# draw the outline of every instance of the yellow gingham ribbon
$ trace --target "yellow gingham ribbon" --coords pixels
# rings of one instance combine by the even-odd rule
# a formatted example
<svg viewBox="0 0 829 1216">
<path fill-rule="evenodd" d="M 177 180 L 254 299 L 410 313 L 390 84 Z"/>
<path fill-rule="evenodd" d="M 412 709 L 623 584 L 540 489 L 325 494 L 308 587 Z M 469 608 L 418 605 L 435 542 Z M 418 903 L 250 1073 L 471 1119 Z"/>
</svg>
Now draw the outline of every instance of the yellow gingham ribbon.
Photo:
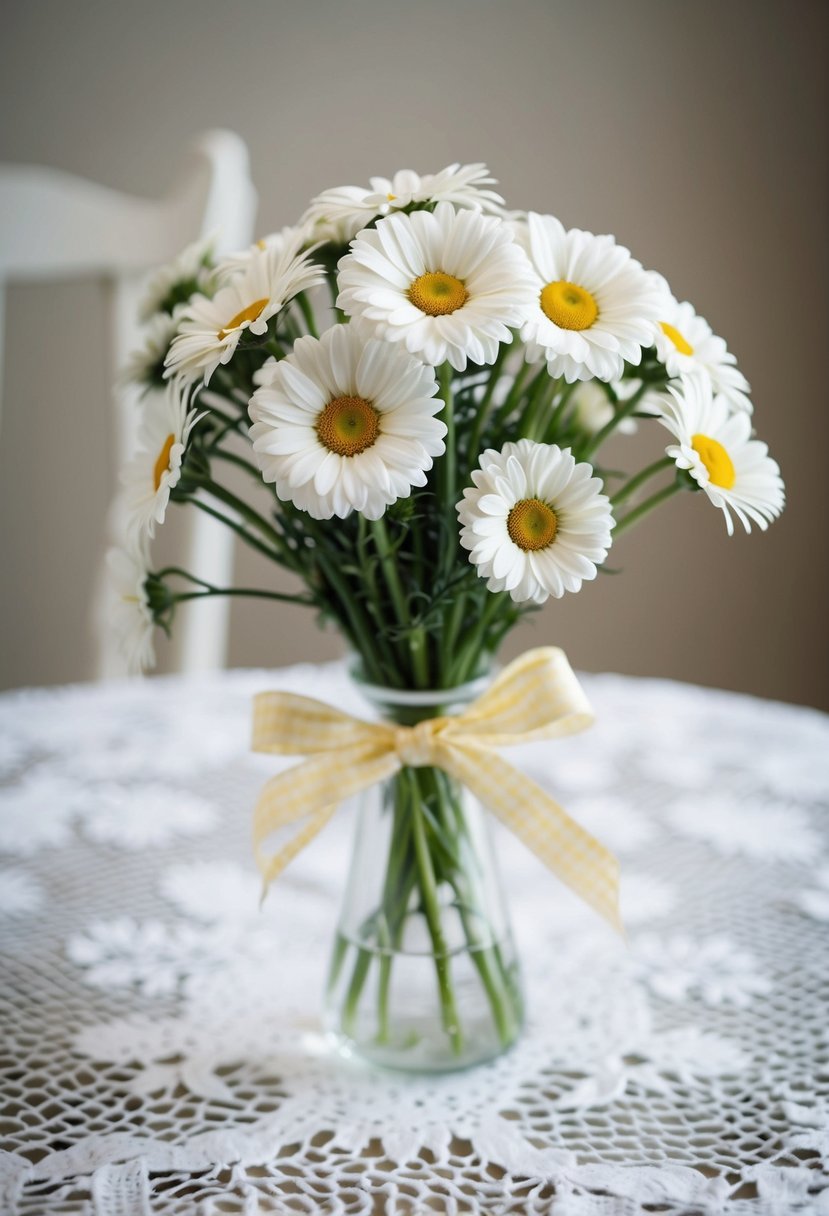
<svg viewBox="0 0 829 1216">
<path fill-rule="evenodd" d="M 591 725 L 594 715 L 564 653 L 556 647 L 532 649 L 506 667 L 488 688 L 462 715 L 427 719 L 412 727 L 362 721 L 318 700 L 283 692 L 264 692 L 254 698 L 253 749 L 258 752 L 312 757 L 271 779 L 261 791 L 254 814 L 254 845 L 265 889 L 287 864 L 325 825 L 341 801 L 397 773 L 404 766 L 435 766 L 460 781 L 566 884 L 617 928 L 621 929 L 618 907 L 619 864 L 613 855 L 572 819 L 543 789 L 495 753 L 493 748 L 568 735 Z M 261 846 L 270 834 L 287 827 L 295 829 L 289 839 L 273 856 L 267 857 Z"/>
</svg>

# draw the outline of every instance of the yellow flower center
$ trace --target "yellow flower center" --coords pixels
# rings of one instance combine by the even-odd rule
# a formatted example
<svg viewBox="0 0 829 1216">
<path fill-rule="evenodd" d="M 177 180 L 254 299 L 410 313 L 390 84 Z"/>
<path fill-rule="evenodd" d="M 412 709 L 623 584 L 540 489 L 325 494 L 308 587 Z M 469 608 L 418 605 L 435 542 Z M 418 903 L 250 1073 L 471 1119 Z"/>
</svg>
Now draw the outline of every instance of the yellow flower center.
<svg viewBox="0 0 829 1216">
<path fill-rule="evenodd" d="M 239 327 L 245 322 L 253 322 L 258 318 L 268 303 L 267 297 L 255 301 L 251 304 L 237 313 L 217 335 L 220 341 L 225 339 L 231 331 Z"/>
<path fill-rule="evenodd" d="M 712 484 L 721 488 L 730 489 L 734 486 L 736 478 L 735 468 L 730 457 L 724 447 L 716 439 L 697 432 L 692 438 L 692 447 L 699 456 L 707 470 Z"/>
<path fill-rule="evenodd" d="M 691 356 L 694 352 L 694 348 L 674 326 L 666 322 L 660 322 L 660 326 L 663 332 L 670 340 L 681 355 Z"/>
<path fill-rule="evenodd" d="M 452 275 L 440 271 L 424 273 L 411 283 L 408 293 L 410 301 L 423 312 L 431 316 L 445 315 L 453 313 L 464 305 L 468 298 L 468 293 L 463 282 Z"/>
<path fill-rule="evenodd" d="M 157 493 L 160 487 L 163 474 L 168 471 L 170 454 L 172 447 L 175 442 L 175 437 L 172 433 L 167 436 L 155 463 L 153 472 L 154 484 L 154 489 Z"/>
<path fill-rule="evenodd" d="M 316 430 L 321 443 L 329 450 L 341 456 L 355 456 L 373 445 L 379 433 L 379 413 L 369 401 L 357 396 L 346 395 L 333 398 L 317 417 Z"/>
<path fill-rule="evenodd" d="M 397 197 L 396 195 L 392 193 L 388 193 L 387 195 L 387 199 L 389 202 L 396 201 Z"/>
<path fill-rule="evenodd" d="M 540 296 L 541 307 L 546 316 L 560 328 L 580 331 L 592 327 L 599 314 L 598 306 L 593 296 L 588 290 L 568 281 L 562 280 L 548 283 L 542 290 Z"/>
<path fill-rule="evenodd" d="M 518 500 L 511 510 L 507 519 L 507 529 L 510 539 L 520 548 L 525 551 L 533 551 L 545 548 L 554 542 L 558 526 L 556 513 L 546 504 L 536 498 Z"/>
</svg>

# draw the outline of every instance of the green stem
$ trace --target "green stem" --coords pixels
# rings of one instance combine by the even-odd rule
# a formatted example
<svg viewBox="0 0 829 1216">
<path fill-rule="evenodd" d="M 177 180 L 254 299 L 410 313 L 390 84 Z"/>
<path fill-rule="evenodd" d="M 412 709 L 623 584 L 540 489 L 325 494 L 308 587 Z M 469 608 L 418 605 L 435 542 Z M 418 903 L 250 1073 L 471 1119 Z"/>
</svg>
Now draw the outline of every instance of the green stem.
<svg viewBox="0 0 829 1216">
<path fill-rule="evenodd" d="M 475 895 L 475 877 L 477 858 L 469 838 L 466 818 L 461 801 L 450 777 L 440 770 L 433 770 L 436 791 L 441 806 L 445 806 L 453 815 L 456 827 L 459 859 L 456 869 L 448 876 L 457 897 L 457 907 L 469 948 L 470 958 L 477 970 L 488 999 L 493 1019 L 501 1043 L 507 1046 L 512 1040 L 518 1015 L 511 983 L 504 967 L 500 950 L 494 940 L 488 945 L 483 944 L 473 916 L 485 917 L 484 901 L 479 890 Z M 474 915 L 470 915 L 470 907 L 474 908 Z M 466 860 L 460 855 L 462 849 Z"/>
<path fill-rule="evenodd" d="M 234 510 L 261 533 L 267 540 L 272 543 L 278 554 L 276 560 L 285 567 L 304 577 L 302 564 L 297 552 L 287 542 L 285 535 L 271 524 L 268 520 L 241 498 L 209 478 L 197 478 L 196 483 L 209 493 Z M 242 457 L 234 458 L 234 462 L 244 461 Z M 230 458 L 231 453 L 223 453 Z"/>
<path fill-rule="evenodd" d="M 444 687 L 451 670 L 451 664 L 457 641 L 464 619 L 466 594 L 462 590 L 457 593 L 452 603 L 447 620 L 444 625 L 441 638 L 441 669 Z"/>
<path fill-rule="evenodd" d="M 212 590 L 212 584 L 192 574 L 188 571 L 180 567 L 171 565 L 164 567 L 156 572 L 156 577 L 162 580 L 171 574 L 182 578 L 190 582 Z"/>
<path fill-rule="evenodd" d="M 330 996 L 336 985 L 345 959 L 348 951 L 349 942 L 341 934 L 337 933 L 335 939 L 332 958 L 329 970 L 327 986 L 327 992 Z"/>
<path fill-rule="evenodd" d="M 674 481 L 653 495 L 631 511 L 623 518 L 617 522 L 614 531 L 614 541 L 621 532 L 636 523 L 645 515 L 683 488 L 679 481 Z"/>
<path fill-rule="evenodd" d="M 576 387 L 576 383 L 571 384 L 565 384 L 560 396 L 542 433 L 542 440 L 548 444 L 556 442 L 559 425 L 568 406 L 571 397 Z"/>
<path fill-rule="evenodd" d="M 264 348 L 269 354 L 274 356 L 278 361 L 285 357 L 285 350 L 281 343 L 274 337 L 268 339 L 264 346 Z"/>
<path fill-rule="evenodd" d="M 441 921 L 441 913 L 431 855 L 427 843 L 425 826 L 420 803 L 421 795 L 417 775 L 414 770 L 403 770 L 408 772 L 411 791 L 411 811 L 413 840 L 419 875 L 419 883 L 423 909 L 432 943 L 444 1028 L 448 1035 L 453 1052 L 459 1056 L 463 1049 L 463 1038 L 456 1006 L 450 971 L 450 961 Z"/>
<path fill-rule="evenodd" d="M 550 377 L 545 368 L 536 378 L 531 389 L 528 406 L 521 421 L 520 430 L 520 436 L 532 439 L 538 439 L 536 431 L 545 432 L 547 423 L 543 419 L 544 412 L 548 407 L 551 399 L 557 389 L 558 381 Z"/>
<path fill-rule="evenodd" d="M 670 467 L 674 462 L 671 457 L 664 456 L 658 459 L 635 475 L 618 489 L 610 498 L 610 502 L 615 505 L 622 502 L 632 495 L 644 482 L 661 471 Z"/>
<path fill-rule="evenodd" d="M 213 435 L 205 446 L 211 456 L 217 455 L 219 451 L 219 446 L 229 433 L 243 436 L 245 432 L 241 429 L 239 424 L 235 423 L 230 420 L 225 420 L 221 428 Z"/>
<path fill-rule="evenodd" d="M 301 596 L 285 593 L 274 592 L 263 589 L 252 589 L 220 588 L 180 567 L 176 566 L 167 566 L 156 572 L 156 577 L 162 580 L 168 576 L 173 575 L 184 579 L 204 589 L 205 593 L 220 595 L 242 595 L 276 599 L 306 606 L 314 606 L 315 600 L 309 596 Z M 177 598 L 194 598 L 188 593 L 174 593 Z"/>
<path fill-rule="evenodd" d="M 419 626 L 413 626 L 409 635 L 409 646 L 414 674 L 417 685 L 422 688 L 428 688 L 430 684 L 429 667 L 429 658 L 427 644 L 427 635 L 425 629 Z"/>
<path fill-rule="evenodd" d="M 357 957 L 343 1008 L 343 1027 L 346 1033 L 353 1037 L 359 1000 L 371 963 L 373 955 L 371 951 L 361 946 L 357 946 Z"/>
<path fill-rule="evenodd" d="M 377 648 L 382 651 L 384 661 L 390 669 L 395 665 L 394 655 L 381 619 L 381 601 L 375 575 L 375 565 L 367 559 L 366 550 L 368 539 L 368 524 L 364 516 L 358 515 L 358 540 L 356 551 L 361 573 L 365 585 L 367 605 L 374 606 L 377 613 L 375 622 Z"/>
<path fill-rule="evenodd" d="M 243 588 L 221 588 L 204 585 L 205 589 L 199 591 L 172 593 L 176 603 L 215 596 L 262 598 L 313 607 L 316 603 L 312 598 L 297 596 L 285 593 L 271 592 L 263 589 Z"/>
<path fill-rule="evenodd" d="M 388 1043 L 390 1035 L 389 1002 L 392 967 L 395 951 L 399 950 L 406 919 L 408 902 L 416 882 L 416 869 L 410 865 L 399 887 L 397 895 L 397 914 L 391 925 L 388 946 L 388 952 L 381 955 L 379 963 L 378 988 L 378 1043 Z"/>
<path fill-rule="evenodd" d="M 636 407 L 651 385 L 647 383 L 642 383 L 629 399 L 615 411 L 613 417 L 588 440 L 583 447 L 580 454 L 580 460 L 587 460 L 613 431 L 618 427 L 621 422 L 635 411 Z"/>
<path fill-rule="evenodd" d="M 204 404 L 207 408 L 209 417 L 219 419 L 224 425 L 224 431 L 220 433 L 220 436 L 230 430 L 245 434 L 241 429 L 244 424 L 244 418 L 240 415 L 232 417 L 211 403 L 214 397 L 212 392 L 199 394 L 198 404 Z M 230 399 L 218 397 L 231 405 L 237 404 Z M 214 439 L 213 444 L 218 440 Z"/>
<path fill-rule="evenodd" d="M 268 546 L 251 533 L 238 522 L 212 507 L 203 500 L 195 496 L 181 495 L 174 500 L 178 503 L 194 505 L 198 509 L 209 515 L 233 531 L 249 546 L 278 564 L 287 565 L 281 554 Z"/>
<path fill-rule="evenodd" d="M 394 560 L 394 556 L 386 527 L 384 517 L 370 522 L 370 527 L 374 537 L 375 546 L 398 622 L 402 626 L 407 625 L 409 620 L 405 597 Z"/>
<path fill-rule="evenodd" d="M 375 545 L 398 622 L 402 630 L 407 630 L 408 644 L 414 678 L 417 686 L 421 688 L 429 688 L 429 673 L 425 631 L 421 628 L 412 626 L 406 598 L 399 576 L 384 519 L 382 517 L 370 523 L 374 537 Z"/>
<path fill-rule="evenodd" d="M 493 946 L 481 946 L 473 920 L 464 904 L 462 885 L 456 877 L 452 885 L 458 897 L 457 906 L 469 947 L 470 958 L 477 970 L 488 999 L 492 1015 L 501 1044 L 507 1046 L 514 1038 L 516 1018 L 511 1007 L 511 994 L 507 977 L 503 973 L 503 965 L 500 960 L 500 955 Z M 501 970 L 501 980 L 497 973 Z"/>
<path fill-rule="evenodd" d="M 491 654 L 496 654 L 505 638 L 520 617 L 521 612 L 516 606 L 515 610 L 493 626 L 487 638 L 487 648 Z"/>
<path fill-rule="evenodd" d="M 314 311 L 307 297 L 305 292 L 301 292 L 295 297 L 295 301 L 298 305 L 301 311 L 309 333 L 315 338 L 319 337 Z"/>
<path fill-rule="evenodd" d="M 254 477 L 258 484 L 263 484 L 261 472 L 258 467 L 244 457 L 225 448 L 215 447 L 211 452 L 212 457 L 226 461 L 235 465 Z"/>
<path fill-rule="evenodd" d="M 507 591 L 489 594 L 478 620 L 461 649 L 454 666 L 453 677 L 447 686 L 461 684 L 469 680 L 479 660 L 489 626 L 508 596 Z"/>
<path fill-rule="evenodd" d="M 326 580 L 334 590 L 339 599 L 345 619 L 340 622 L 350 633 L 353 644 L 360 657 L 369 680 L 383 684 L 385 677 L 382 667 L 376 663 L 376 644 L 369 625 L 337 566 L 336 560 L 330 560 L 324 545 L 317 543 L 314 553 L 315 558 Z"/>
<path fill-rule="evenodd" d="M 380 957 L 378 984 L 378 1039 L 382 1044 L 389 1041 L 389 995 L 393 957 L 392 950 L 398 949 L 405 922 L 409 899 L 416 880 L 411 850 L 411 817 L 408 812 L 406 781 L 399 773 L 393 780 L 394 790 L 393 822 L 391 829 L 389 855 L 383 894 L 383 913 L 390 930 L 387 953 Z"/>
<path fill-rule="evenodd" d="M 455 507 L 459 497 L 457 485 L 457 456 L 455 414 L 452 387 L 452 366 L 447 362 L 439 368 L 440 392 L 445 404 L 441 416 L 447 427 L 444 456 L 439 460 L 437 467 L 437 492 L 443 517 L 451 526 L 443 535 L 436 556 L 436 568 L 443 580 L 448 582 L 454 566 L 458 549 L 457 530 L 454 525 L 455 518 Z"/>
<path fill-rule="evenodd" d="M 510 348 L 508 344 L 502 343 L 491 369 L 488 383 L 482 399 L 478 406 L 477 412 L 467 447 L 467 464 L 471 467 L 477 463 L 481 435 L 490 411 L 491 400 L 500 377 L 503 363 Z"/>
<path fill-rule="evenodd" d="M 198 486 L 233 510 L 270 540 L 278 550 L 284 547 L 284 539 L 270 523 L 247 503 L 231 492 L 208 477 L 198 477 L 193 479 Z"/>
<path fill-rule="evenodd" d="M 234 402 L 241 411 L 246 411 L 250 392 L 243 389 L 236 383 L 234 376 L 226 366 L 220 366 L 216 371 L 214 379 L 219 382 L 229 391 L 225 399 L 229 402 Z M 205 391 L 211 394 L 215 391 L 211 388 Z M 243 399 L 239 399 L 238 393 L 243 393 Z"/>
<path fill-rule="evenodd" d="M 440 389 L 440 395 L 444 403 L 444 408 L 440 416 L 447 428 L 445 439 L 445 452 L 439 463 L 439 476 L 440 494 L 447 511 L 452 511 L 456 500 L 456 443 L 452 385 L 453 369 L 448 362 L 439 367 L 438 374 Z"/>
<path fill-rule="evenodd" d="M 533 370 L 533 365 L 525 362 L 518 371 L 508 395 L 504 402 L 496 411 L 493 418 L 493 429 L 500 427 L 509 417 L 519 402 L 525 382 Z"/>
</svg>

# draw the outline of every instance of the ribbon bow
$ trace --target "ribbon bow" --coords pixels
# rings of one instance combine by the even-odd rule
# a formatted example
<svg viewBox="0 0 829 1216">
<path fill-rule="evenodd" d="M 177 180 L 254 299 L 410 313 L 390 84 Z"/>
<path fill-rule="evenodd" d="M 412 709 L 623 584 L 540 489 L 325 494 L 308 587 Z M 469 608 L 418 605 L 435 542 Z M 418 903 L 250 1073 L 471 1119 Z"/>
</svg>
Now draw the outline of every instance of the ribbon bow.
<svg viewBox="0 0 829 1216">
<path fill-rule="evenodd" d="M 493 748 L 568 735 L 586 728 L 594 720 L 588 702 L 562 650 L 548 646 L 527 652 L 505 668 L 483 694 L 458 716 L 425 719 L 413 727 L 363 721 L 317 700 L 284 692 L 265 692 L 254 697 L 253 750 L 282 755 L 303 754 L 312 757 L 273 778 L 263 787 L 254 814 L 254 845 L 265 888 L 325 824 L 341 801 L 397 773 L 404 766 L 435 766 L 460 781 L 565 883 L 617 928 L 621 928 L 618 909 L 618 863 L 613 855 L 572 819 L 542 788 L 499 756 Z M 266 857 L 261 844 L 271 833 L 287 827 L 295 829 L 289 840 L 271 857 Z"/>
</svg>

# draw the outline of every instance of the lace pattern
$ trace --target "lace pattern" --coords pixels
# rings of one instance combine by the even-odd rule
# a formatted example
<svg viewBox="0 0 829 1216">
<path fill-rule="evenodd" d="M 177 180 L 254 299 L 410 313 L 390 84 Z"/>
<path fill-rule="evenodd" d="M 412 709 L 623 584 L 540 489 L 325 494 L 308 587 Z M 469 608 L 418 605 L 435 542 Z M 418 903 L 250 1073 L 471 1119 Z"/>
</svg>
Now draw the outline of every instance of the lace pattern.
<svg viewBox="0 0 829 1216">
<path fill-rule="evenodd" d="M 258 786 L 283 762 L 246 753 L 251 694 L 277 685 L 365 713 L 338 664 L 281 671 L 13 693 L 0 697 L 0 920 L 4 955 L 0 1021 L 3 1106 L 0 1211 L 15 1216 L 153 1216 L 273 1213 L 390 1214 L 457 1213 L 631 1216 L 649 1205 L 666 1212 L 766 1216 L 782 1212 L 829 1213 L 829 866 L 826 804 L 829 787 L 829 720 L 815 712 L 659 681 L 584 677 L 600 723 L 585 735 L 509 754 L 621 857 L 628 944 L 619 942 L 511 837 L 494 826 L 525 972 L 529 1021 L 516 1049 L 490 1065 L 451 1077 L 401 1077 L 332 1055 L 319 1029 L 321 994 L 351 834 L 349 807 L 287 870 L 259 913 L 259 883 L 249 853 L 249 817 Z"/>
</svg>

